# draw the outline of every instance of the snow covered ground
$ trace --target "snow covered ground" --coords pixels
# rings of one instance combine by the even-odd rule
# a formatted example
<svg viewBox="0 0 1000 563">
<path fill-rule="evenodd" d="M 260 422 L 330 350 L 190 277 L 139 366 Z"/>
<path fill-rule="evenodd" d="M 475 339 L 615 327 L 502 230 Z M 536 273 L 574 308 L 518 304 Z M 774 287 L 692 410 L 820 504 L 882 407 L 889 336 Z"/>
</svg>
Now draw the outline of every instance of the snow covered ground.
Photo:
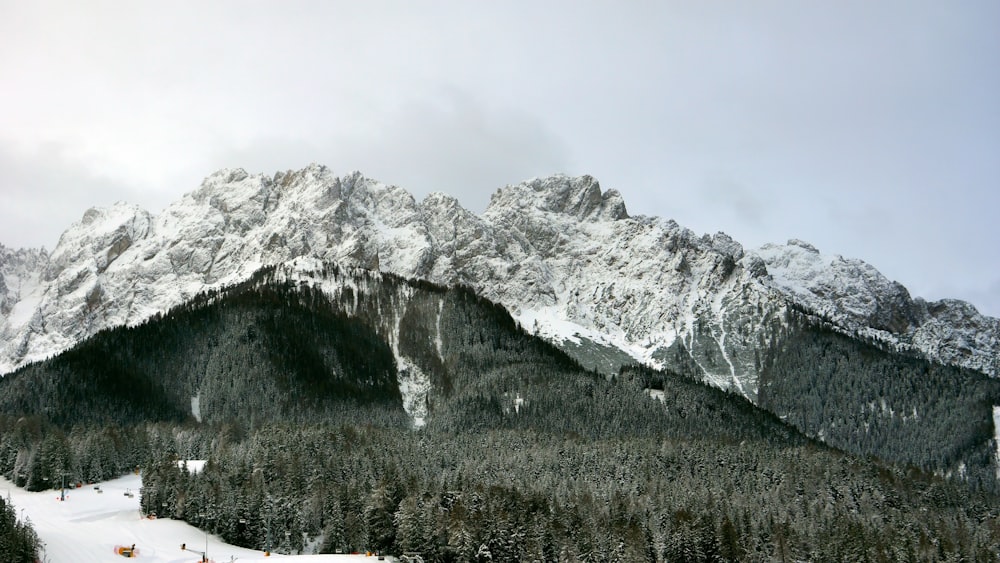
<svg viewBox="0 0 1000 563">
<path fill-rule="evenodd" d="M 140 476 L 130 475 L 100 484 L 103 493 L 98 493 L 92 485 L 66 491 L 66 501 L 59 501 L 60 491 L 28 492 L 0 477 L 0 493 L 12 502 L 19 518 L 29 519 L 44 544 L 42 560 L 51 563 L 78 563 L 84 561 L 93 563 L 135 561 L 139 563 L 193 563 L 201 560 L 199 554 L 181 550 L 182 543 L 199 552 L 206 548 L 206 533 L 181 521 L 169 519 L 148 519 L 142 517 L 139 508 Z M 306 555 L 292 556 L 276 554 L 266 557 L 263 552 L 237 547 L 224 543 L 215 536 L 207 536 L 208 559 L 217 563 L 236 561 L 243 563 L 262 563 L 274 561 L 286 561 L 292 563 L 344 563 L 370 561 L 374 563 L 377 558 L 360 555 Z M 115 547 L 133 545 L 137 548 L 137 557 L 131 560 L 115 553 Z M 130 491 L 135 494 L 131 497 L 125 495 Z"/>
</svg>

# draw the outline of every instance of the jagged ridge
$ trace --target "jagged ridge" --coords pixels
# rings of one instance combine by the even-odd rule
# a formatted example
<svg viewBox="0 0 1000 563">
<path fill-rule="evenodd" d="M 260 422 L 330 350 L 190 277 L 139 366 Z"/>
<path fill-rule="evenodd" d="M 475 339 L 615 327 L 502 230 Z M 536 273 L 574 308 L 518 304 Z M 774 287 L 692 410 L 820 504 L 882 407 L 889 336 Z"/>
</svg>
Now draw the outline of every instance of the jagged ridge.
<svg viewBox="0 0 1000 563">
<path fill-rule="evenodd" d="M 725 234 L 699 236 L 667 219 L 629 215 L 618 191 L 603 191 L 594 178 L 556 175 L 498 189 L 481 217 L 463 209 L 455 198 L 435 192 L 419 203 L 406 191 L 353 173 L 339 178 L 322 166 L 313 165 L 299 171 L 253 176 L 240 169 L 219 171 L 156 217 L 127 203 L 90 211 L 66 231 L 51 255 L 36 251 L 31 258 L 14 259 L 9 251 L 0 258 L 0 372 L 54 354 L 105 327 L 137 323 L 205 291 L 244 280 L 260 267 L 302 257 L 389 272 L 446 285 L 462 284 L 507 307 L 524 326 L 584 358 L 586 351 L 603 350 L 615 365 L 626 357 L 661 368 L 694 363 L 708 380 L 755 399 L 761 365 L 760 351 L 781 339 L 790 304 L 829 320 L 843 331 L 995 376 L 1000 372 L 1000 322 L 980 315 L 970 305 L 955 301 L 928 303 L 914 298 L 863 262 L 825 257 L 799 241 L 748 252 Z M 11 291 L 14 279 L 22 290 Z"/>
</svg>

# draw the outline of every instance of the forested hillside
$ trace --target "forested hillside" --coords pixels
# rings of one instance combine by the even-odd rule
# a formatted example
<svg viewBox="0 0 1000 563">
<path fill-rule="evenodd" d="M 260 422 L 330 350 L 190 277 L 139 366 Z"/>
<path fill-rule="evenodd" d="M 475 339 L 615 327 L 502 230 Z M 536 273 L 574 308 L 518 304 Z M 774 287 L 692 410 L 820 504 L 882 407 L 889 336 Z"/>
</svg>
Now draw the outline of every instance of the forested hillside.
<svg viewBox="0 0 1000 563">
<path fill-rule="evenodd" d="M 241 285 L 208 294 L 136 327 L 107 330 L 62 355 L 24 368 L 0 381 L 0 473 L 31 490 L 48 488 L 62 476 L 84 481 L 105 479 L 139 467 L 143 473 L 142 507 L 146 512 L 191 522 L 239 545 L 282 552 L 356 550 L 419 551 L 427 561 L 764 561 L 997 560 L 1000 556 L 1000 503 L 985 478 L 990 463 L 972 463 L 988 443 L 982 422 L 970 417 L 953 428 L 971 444 L 910 446 L 949 419 L 943 405 L 967 405 L 990 400 L 988 385 L 957 396 L 916 395 L 912 404 L 894 402 L 908 387 L 933 386 L 933 377 L 958 377 L 912 360 L 920 379 L 898 378 L 900 360 L 873 347 L 805 325 L 791 329 L 780 353 L 766 359 L 768 403 L 784 420 L 735 394 L 707 386 L 694 375 L 627 366 L 611 379 L 582 368 L 565 354 L 521 329 L 504 309 L 464 288 L 446 288 L 370 272 L 332 268 L 291 274 L 268 268 Z M 850 405 L 880 398 L 900 416 L 915 407 L 925 426 L 912 425 L 911 435 L 893 437 L 873 420 L 850 418 Z M 968 479 L 936 477 L 931 470 L 965 460 Z M 192 475 L 178 461 L 207 458 L 205 469 Z M 880 441 L 860 441 L 856 428 L 866 422 Z M 819 396 L 791 410 L 795 392 Z M 822 437 L 839 450 L 797 431 L 796 425 Z M 858 378 L 821 383 L 822 375 Z M 828 423 L 838 408 L 847 422 Z M 873 380 L 881 393 L 868 400 Z M 683 349 L 674 364 L 686 365 Z"/>
<path fill-rule="evenodd" d="M 212 293 L 137 327 L 123 327 L 103 332 L 60 356 L 29 366 L 2 379 L 1 410 L 8 413 L 43 414 L 51 422 L 64 428 L 80 423 L 128 425 L 148 421 L 182 421 L 191 416 L 207 421 L 246 420 L 252 425 L 270 421 L 337 419 L 340 403 L 374 403 L 388 415 L 403 419 L 394 361 L 389 347 L 366 323 L 337 311 L 322 293 L 311 289 L 249 283 L 227 291 L 224 298 Z"/>
<path fill-rule="evenodd" d="M 911 354 L 893 352 L 878 343 L 850 337 L 806 315 L 796 313 L 791 316 L 790 328 L 782 342 L 771 352 L 763 369 L 758 402 L 763 407 L 780 415 L 790 424 L 830 445 L 864 456 L 874 456 L 899 464 L 916 466 L 925 470 L 954 474 L 976 487 L 998 490 L 995 434 L 992 407 L 1000 404 L 1000 381 L 971 370 L 937 364 Z"/>
<path fill-rule="evenodd" d="M 657 436 L 600 438 L 601 431 L 582 436 L 532 429 L 448 432 L 429 426 L 416 433 L 397 429 L 344 427 L 270 428 L 212 449 L 209 464 L 197 475 L 178 468 L 175 455 L 165 451 L 144 466 L 143 508 L 162 516 L 185 519 L 239 545 L 296 552 L 312 539 L 326 552 L 369 549 L 392 553 L 417 550 L 429 561 L 879 561 L 997 560 L 996 497 L 970 493 L 963 485 L 922 474 L 886 468 L 812 444 L 784 445 L 761 440 L 700 439 L 663 426 Z M 611 416 L 619 409 L 609 405 L 602 413 Z"/>
</svg>

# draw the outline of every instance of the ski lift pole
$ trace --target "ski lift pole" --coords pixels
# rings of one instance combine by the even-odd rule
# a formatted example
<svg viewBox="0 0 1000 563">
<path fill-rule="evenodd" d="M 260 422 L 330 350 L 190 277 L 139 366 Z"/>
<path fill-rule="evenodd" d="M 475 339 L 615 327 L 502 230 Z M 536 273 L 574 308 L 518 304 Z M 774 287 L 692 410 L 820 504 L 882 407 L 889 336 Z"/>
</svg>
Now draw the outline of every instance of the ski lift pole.
<svg viewBox="0 0 1000 563">
<path fill-rule="evenodd" d="M 270 531 L 271 519 L 270 509 L 269 507 L 266 523 L 265 546 L 265 556 L 270 556 L 271 550 L 271 529 Z"/>
<path fill-rule="evenodd" d="M 267 502 L 267 511 L 265 531 L 265 557 L 270 556 L 271 552 L 271 529 L 272 507 L 272 498 L 269 493 L 266 498 Z"/>
<path fill-rule="evenodd" d="M 207 529 L 205 531 L 205 551 L 200 551 L 193 549 L 187 548 L 186 543 L 182 543 L 180 547 L 183 551 L 187 551 L 198 554 L 201 556 L 203 563 L 207 563 L 209 561 L 207 556 L 208 550 L 208 537 L 209 533 Z M 213 518 L 215 516 L 207 515 L 203 513 L 198 515 L 200 517 L 206 520 Z"/>
<path fill-rule="evenodd" d="M 207 552 L 208 554 L 208 542 L 209 532 L 207 528 L 207 522 L 206 522 L 205 539 L 205 550 L 203 555 L 203 559 L 204 563 L 208 562 Z M 214 518 L 214 516 L 206 514 L 205 519 L 207 521 Z"/>
</svg>

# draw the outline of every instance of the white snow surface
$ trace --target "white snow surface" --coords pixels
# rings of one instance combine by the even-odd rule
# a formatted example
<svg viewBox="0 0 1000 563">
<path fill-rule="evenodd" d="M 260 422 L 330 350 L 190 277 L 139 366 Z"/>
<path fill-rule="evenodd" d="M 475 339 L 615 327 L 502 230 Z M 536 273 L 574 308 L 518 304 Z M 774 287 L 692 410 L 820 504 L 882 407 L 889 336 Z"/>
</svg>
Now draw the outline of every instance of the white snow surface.
<svg viewBox="0 0 1000 563">
<path fill-rule="evenodd" d="M 995 455 L 996 475 L 998 480 L 1000 480 L 1000 406 L 993 406 L 993 419 L 995 431 L 995 439 L 994 437 L 996 451 Z"/>
<path fill-rule="evenodd" d="M 11 250 L 0 244 L 0 339 L 8 338 L 17 331 L 23 330 L 31 320 L 42 299 L 45 288 L 43 277 L 44 267 L 49 257 L 44 251 L 31 249 Z"/>
<path fill-rule="evenodd" d="M 601 332 L 567 319 L 565 313 L 557 306 L 545 306 L 537 309 L 524 309 L 514 315 L 515 320 L 530 333 L 557 344 L 564 343 L 580 344 L 583 338 L 599 343 L 616 347 L 626 352 L 639 363 L 654 364 L 658 363 L 649 356 L 648 349 L 631 343 L 621 331 Z M 667 346 L 674 340 L 670 333 L 655 337 Z"/>
<path fill-rule="evenodd" d="M 42 300 L 44 287 L 41 282 L 39 275 L 32 275 L 25 278 L 16 278 L 13 280 L 16 284 L 17 294 L 19 299 L 13 308 L 7 319 L 12 329 L 18 329 L 25 326 L 31 319 Z"/>
<path fill-rule="evenodd" d="M 969 305 L 958 301 L 922 302 L 863 262 L 824 255 L 800 241 L 748 251 L 724 234 L 699 236 L 669 220 L 629 215 L 618 191 L 602 189 L 593 177 L 550 176 L 500 188 L 482 215 L 472 214 L 447 195 L 434 192 L 418 203 L 407 191 L 352 173 L 338 178 L 324 166 L 314 166 L 268 176 L 235 169 L 219 170 L 156 217 L 127 203 L 89 211 L 66 231 L 51 254 L 0 251 L 0 323 L 0 374 L 59 352 L 104 328 L 135 324 L 178 305 L 198 293 L 245 280 L 260 267 L 300 260 L 387 272 L 446 285 L 463 284 L 507 308 L 522 325 L 558 342 L 573 342 L 580 337 L 615 346 L 641 362 L 662 368 L 673 347 L 681 342 L 709 380 L 755 398 L 758 374 L 752 350 L 780 333 L 789 302 L 803 305 L 849 332 L 861 334 L 992 375 L 1000 374 L 1000 321 L 981 316 Z"/>
<path fill-rule="evenodd" d="M 200 405 L 200 401 L 201 397 L 200 392 L 196 395 L 191 397 L 191 411 L 192 415 L 198 423 L 202 422 L 201 412 Z"/>
<path fill-rule="evenodd" d="M 178 468 L 185 469 L 191 474 L 195 474 L 201 472 L 204 468 L 207 463 L 207 460 L 179 460 L 175 463 L 177 463 Z"/>
<path fill-rule="evenodd" d="M 219 539 L 181 521 L 165 518 L 151 519 L 144 517 L 139 510 L 141 479 L 137 474 L 98 484 L 103 491 L 99 494 L 93 485 L 67 490 L 66 501 L 60 501 L 60 491 L 27 492 L 0 477 L 0 486 L 13 504 L 18 518 L 29 519 L 44 545 L 42 560 L 52 563 L 120 563 L 124 561 L 135 561 L 139 563 L 193 563 L 200 560 L 200 554 L 179 549 L 182 543 L 189 549 L 201 552 L 206 549 L 210 560 L 219 563 L 234 561 L 242 563 L 262 563 L 276 561 L 319 563 L 374 561 L 374 557 L 359 555 L 285 555 L 273 553 L 266 557 L 263 552 L 229 545 Z M 134 543 L 138 557 L 127 559 L 115 553 L 116 546 L 130 547 Z M 126 496 L 127 490 L 134 493 L 132 497 Z M 396 561 L 391 556 L 386 561 Z"/>
<path fill-rule="evenodd" d="M 424 425 L 428 414 L 426 401 L 431 389 L 429 377 L 425 374 L 414 364 L 408 360 L 397 355 L 397 371 L 400 375 L 398 383 L 403 402 L 403 407 L 405 411 L 411 418 L 415 427 L 420 427 Z"/>
</svg>

